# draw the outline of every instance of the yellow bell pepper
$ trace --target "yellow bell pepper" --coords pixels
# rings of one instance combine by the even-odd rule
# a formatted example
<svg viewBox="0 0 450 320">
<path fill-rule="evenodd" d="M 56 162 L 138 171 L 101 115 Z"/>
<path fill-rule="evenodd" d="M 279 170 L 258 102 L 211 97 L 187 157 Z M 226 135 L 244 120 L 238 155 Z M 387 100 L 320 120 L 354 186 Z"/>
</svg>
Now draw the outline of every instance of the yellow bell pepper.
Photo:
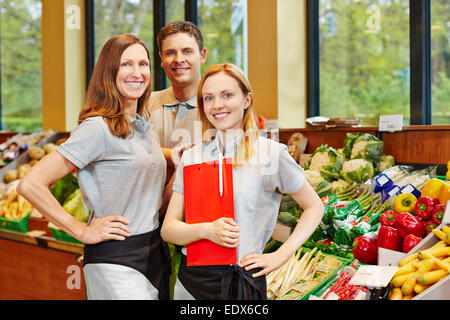
<svg viewBox="0 0 450 320">
<path fill-rule="evenodd" d="M 417 202 L 417 199 L 413 194 L 409 193 L 402 193 L 397 196 L 394 200 L 394 209 L 397 213 L 401 213 L 406 212 L 411 213 L 414 211 L 416 202 Z"/>
<path fill-rule="evenodd" d="M 438 197 L 440 204 L 444 204 L 445 204 L 445 206 L 450 199 L 450 181 L 446 181 L 441 187 L 439 197 Z"/>
<path fill-rule="evenodd" d="M 445 182 L 441 180 L 436 178 L 431 178 L 424 187 L 421 193 L 421 196 L 427 196 L 435 199 L 439 198 L 439 193 L 440 195 L 442 185 L 446 183 Z"/>
</svg>

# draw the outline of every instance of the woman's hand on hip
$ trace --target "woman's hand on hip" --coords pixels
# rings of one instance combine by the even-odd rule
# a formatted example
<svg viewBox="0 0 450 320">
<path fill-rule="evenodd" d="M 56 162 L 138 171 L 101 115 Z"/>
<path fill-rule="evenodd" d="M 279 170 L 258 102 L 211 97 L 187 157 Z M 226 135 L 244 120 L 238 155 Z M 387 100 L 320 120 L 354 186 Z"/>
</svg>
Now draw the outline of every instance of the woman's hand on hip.
<svg viewBox="0 0 450 320">
<path fill-rule="evenodd" d="M 281 267 L 284 263 L 285 259 L 279 256 L 276 251 L 275 252 L 264 254 L 250 254 L 241 259 L 239 266 L 243 268 L 247 271 L 256 268 L 260 268 L 263 269 L 251 276 L 258 277 L 266 274 Z"/>
<path fill-rule="evenodd" d="M 94 217 L 91 222 L 86 228 L 83 237 L 82 242 L 89 244 L 93 244 L 108 240 L 123 240 L 130 235 L 130 230 L 126 225 L 130 222 L 125 217 L 114 215 L 116 216 L 108 216 L 100 218 Z"/>
</svg>

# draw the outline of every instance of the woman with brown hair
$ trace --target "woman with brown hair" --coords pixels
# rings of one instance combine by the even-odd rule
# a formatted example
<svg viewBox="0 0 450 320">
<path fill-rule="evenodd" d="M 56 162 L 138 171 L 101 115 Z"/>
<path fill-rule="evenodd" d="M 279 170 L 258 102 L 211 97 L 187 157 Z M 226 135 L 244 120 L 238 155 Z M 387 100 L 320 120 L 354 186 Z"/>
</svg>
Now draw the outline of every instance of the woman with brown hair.
<svg viewBox="0 0 450 320">
<path fill-rule="evenodd" d="M 182 248 L 182 256 L 174 292 L 174 299 L 266 299 L 266 283 L 265 274 L 282 266 L 292 255 L 311 235 L 321 221 L 324 209 L 321 200 L 305 178 L 304 171 L 289 154 L 286 146 L 272 140 L 260 137 L 253 116 L 253 95 L 250 84 L 241 69 L 232 64 L 216 64 L 208 68 L 202 76 L 197 95 L 199 112 L 201 117 L 204 142 L 184 152 L 176 173 L 172 195 L 161 232 L 163 240 L 182 246 L 204 239 L 227 248 L 236 248 L 237 263 L 232 265 L 209 265 L 187 266 L 186 248 Z M 221 159 L 232 159 L 234 219 L 222 217 L 211 222 L 195 223 L 185 223 L 184 168 L 189 166 L 216 161 Z M 263 254 L 264 247 L 270 238 L 275 226 L 282 193 L 290 194 L 303 210 L 302 216 L 288 240 L 275 252 Z"/>
<path fill-rule="evenodd" d="M 166 170 L 166 162 L 161 150 L 157 136 L 141 115 L 151 91 L 151 75 L 148 49 L 145 44 L 134 35 L 119 35 L 108 40 L 101 51 L 90 81 L 85 104 L 79 115 L 79 126 L 72 131 L 68 140 L 40 161 L 19 184 L 18 192 L 26 198 L 47 218 L 68 233 L 84 243 L 84 272 L 88 299 L 169 299 L 169 288 L 170 260 L 166 243 L 161 240 L 158 213 L 161 206 Z M 74 170 L 77 171 L 80 188 L 91 215 L 87 225 L 81 223 L 63 209 L 49 191 L 49 185 Z"/>
</svg>

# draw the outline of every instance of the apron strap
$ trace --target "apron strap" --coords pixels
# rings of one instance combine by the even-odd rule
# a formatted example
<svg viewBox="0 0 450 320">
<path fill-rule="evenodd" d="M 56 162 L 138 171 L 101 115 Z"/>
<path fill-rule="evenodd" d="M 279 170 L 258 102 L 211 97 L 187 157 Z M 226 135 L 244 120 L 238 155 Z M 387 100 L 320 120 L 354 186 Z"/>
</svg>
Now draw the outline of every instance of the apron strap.
<svg viewBox="0 0 450 320">
<path fill-rule="evenodd" d="M 221 289 L 220 298 L 223 300 L 228 300 L 232 299 L 233 289 L 233 279 L 235 276 L 238 278 L 237 299 L 240 300 L 259 300 L 266 299 L 266 283 L 264 278 L 264 285 L 262 285 L 261 277 L 255 278 L 252 277 L 252 274 L 257 272 L 261 269 L 254 269 L 247 271 L 243 268 L 235 264 L 230 266 L 223 276 L 221 283 Z"/>
</svg>

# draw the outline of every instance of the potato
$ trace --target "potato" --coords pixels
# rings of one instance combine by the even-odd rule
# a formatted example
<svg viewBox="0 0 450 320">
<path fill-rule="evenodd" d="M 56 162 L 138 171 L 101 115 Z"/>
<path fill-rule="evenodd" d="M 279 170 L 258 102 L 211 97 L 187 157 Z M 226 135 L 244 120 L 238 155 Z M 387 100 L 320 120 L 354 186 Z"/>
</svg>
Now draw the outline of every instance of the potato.
<svg viewBox="0 0 450 320">
<path fill-rule="evenodd" d="M 24 165 L 20 165 L 17 170 L 18 172 L 18 178 L 21 179 L 31 170 L 32 166 L 29 164 L 22 164 Z"/>
<path fill-rule="evenodd" d="M 56 150 L 57 146 L 53 143 L 48 143 L 42 147 L 46 154 L 47 154 L 55 150 Z"/>
<path fill-rule="evenodd" d="M 12 170 L 7 171 L 4 177 L 4 182 L 9 183 L 18 179 L 18 170 L 14 169 Z"/>
<path fill-rule="evenodd" d="M 45 150 L 39 147 L 34 147 L 30 149 L 28 153 L 29 157 L 34 160 L 39 160 L 43 157 L 45 156 Z"/>
</svg>

